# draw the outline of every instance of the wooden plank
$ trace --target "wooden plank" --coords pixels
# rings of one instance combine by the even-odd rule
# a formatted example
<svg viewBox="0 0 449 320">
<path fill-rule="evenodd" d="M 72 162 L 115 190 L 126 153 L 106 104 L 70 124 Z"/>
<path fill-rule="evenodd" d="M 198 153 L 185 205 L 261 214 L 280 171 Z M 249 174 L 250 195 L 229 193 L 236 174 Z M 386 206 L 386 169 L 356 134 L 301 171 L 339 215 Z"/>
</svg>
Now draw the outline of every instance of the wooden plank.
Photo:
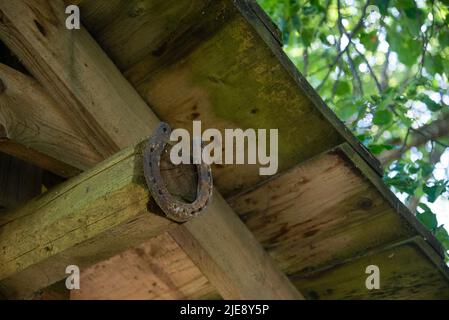
<svg viewBox="0 0 449 320">
<path fill-rule="evenodd" d="M 226 299 L 302 299 L 302 295 L 291 285 L 285 275 L 279 272 L 276 265 L 233 212 L 224 199 L 218 195 L 214 195 L 212 202 L 203 215 L 168 232 L 177 244 L 169 246 L 170 255 L 157 253 L 155 261 L 151 259 L 152 246 L 158 248 L 157 242 L 161 243 L 160 239 L 150 240 L 148 244 L 128 251 L 107 261 L 90 268 L 84 274 L 88 281 L 87 288 L 73 294 L 74 299 L 165 298 L 211 298 L 222 297 Z M 117 270 L 127 270 L 126 275 L 113 276 Z M 185 252 L 184 250 L 197 266 L 192 266 Z M 170 244 L 169 238 L 164 237 L 164 242 Z M 167 250 L 165 244 L 163 249 L 155 249 L 163 252 Z M 208 276 L 206 280 L 201 272 Z M 182 266 L 182 271 L 177 267 Z M 149 251 L 149 256 L 145 255 Z"/>
<path fill-rule="evenodd" d="M 0 97 L 0 122 L 4 129 L 1 136 L 0 149 L 4 151 L 32 162 L 39 166 L 64 177 L 73 176 L 99 162 L 102 158 L 88 142 L 82 137 L 77 129 L 67 116 L 62 112 L 60 107 L 49 95 L 36 80 L 0 63 L 0 80 L 4 86 Z"/>
<path fill-rule="evenodd" d="M 307 298 L 317 298 L 323 295 L 330 298 L 339 299 L 349 298 L 348 293 L 355 284 L 350 276 L 343 273 L 355 274 L 349 266 L 340 272 L 327 271 L 337 269 L 348 261 L 356 260 L 361 256 L 370 255 L 394 244 L 417 237 L 423 240 L 427 255 L 432 255 L 433 267 L 420 255 L 404 254 L 404 259 L 414 260 L 420 268 L 426 266 L 426 273 L 414 280 L 415 288 L 413 294 L 405 290 L 402 297 L 408 294 L 415 298 L 448 294 L 449 288 L 446 284 L 437 284 L 435 280 L 448 275 L 447 269 L 438 271 L 437 266 L 444 265 L 442 251 L 436 240 L 416 219 L 409 211 L 402 210 L 400 202 L 383 183 L 374 170 L 346 143 L 335 149 L 308 161 L 258 186 L 254 189 L 230 199 L 229 203 L 242 218 L 250 229 L 281 268 L 297 286 L 300 291 L 308 290 Z M 403 274 L 398 270 L 388 277 L 409 277 L 406 267 Z M 365 288 L 363 282 L 355 290 L 354 298 Z M 395 297 L 394 291 L 385 291 L 380 297 L 387 298 L 390 294 Z M 357 282 L 365 270 L 357 272 Z M 404 283 L 404 288 L 408 287 L 410 283 Z M 320 288 L 316 292 L 314 285 Z M 423 287 L 420 293 L 418 287 Z M 396 281 L 395 286 L 401 285 Z"/>
<path fill-rule="evenodd" d="M 2 255 L 0 261 L 0 286 L 9 297 L 23 297 L 42 287 L 50 284 L 64 276 L 65 266 L 74 264 L 82 268 L 160 233 L 176 224 L 148 209 L 156 206 L 149 196 L 144 183 L 141 152 L 142 144 L 126 149 L 105 162 L 32 201 L 22 208 L 0 217 L 0 242 L 2 246 Z M 171 234 L 193 259 L 225 298 L 300 298 L 301 296 L 274 264 L 222 198 L 217 193 L 199 222 L 191 221 L 179 227 Z M 195 248 L 191 242 L 193 236 L 195 241 Z"/>
<path fill-rule="evenodd" d="M 159 234 L 175 224 L 154 212 L 149 212 L 151 200 L 143 178 L 141 147 L 139 145 L 124 150 L 96 167 L 56 187 L 42 196 L 30 201 L 23 207 L 0 216 L 0 241 L 1 245 L 0 266 L 0 286 L 4 294 L 10 297 L 26 297 L 36 290 L 51 284 L 65 276 L 66 265 L 75 264 L 81 268 L 99 261 L 153 236 Z"/>
<path fill-rule="evenodd" d="M 149 136 L 158 121 L 155 116 L 98 45 L 83 28 L 79 30 L 65 30 L 65 7 L 61 1 L 40 1 L 3 1 L 0 7 L 3 13 L 0 28 L 0 38 L 16 54 L 31 73 L 48 91 L 51 96 L 58 102 L 58 106 L 69 116 L 83 135 L 103 157 L 110 156 L 121 148 L 132 145 L 144 137 Z"/>
<path fill-rule="evenodd" d="M 88 300 L 105 299 L 140 299 L 144 300 L 157 299 L 185 299 L 220 298 L 215 289 L 203 275 L 196 265 L 190 260 L 169 234 L 165 233 L 150 240 L 105 261 L 94 265 L 82 272 L 80 290 L 71 291 L 71 299 L 77 300 L 82 299 Z"/>
<path fill-rule="evenodd" d="M 279 272 L 276 265 L 264 250 L 262 250 L 260 244 L 248 230 L 243 223 L 235 214 L 224 199 L 219 195 L 215 195 L 210 206 L 203 215 L 181 226 L 175 230 L 169 232 L 179 245 L 183 248 L 216 288 L 222 297 L 226 299 L 303 299 L 302 295 L 291 285 L 284 274 Z"/>
<path fill-rule="evenodd" d="M 86 26 L 142 96 L 162 120 L 166 121 L 174 127 L 192 129 L 192 120 L 201 120 L 204 128 L 216 128 L 222 131 L 226 128 L 279 128 L 279 172 L 344 142 L 342 138 L 335 130 L 332 123 L 326 120 L 279 62 L 277 58 L 234 5 L 234 1 L 213 1 L 211 5 L 205 8 L 193 23 L 208 25 L 210 19 L 215 22 L 215 26 L 204 29 L 210 30 L 207 38 L 198 38 L 197 34 L 185 33 L 177 42 L 183 45 L 192 41 L 195 45 L 167 47 L 160 56 L 152 54 L 152 48 L 138 49 L 146 52 L 138 62 L 130 52 L 124 52 L 122 39 L 128 36 L 128 25 L 137 35 L 125 43 L 129 46 L 138 46 L 146 41 L 146 34 L 157 33 L 158 41 L 171 43 L 172 33 L 164 31 L 166 20 L 156 25 L 158 11 L 146 10 L 139 16 L 128 16 L 124 7 L 126 2 L 89 1 L 81 1 L 81 9 L 87 17 Z M 219 165 L 213 167 L 216 186 L 225 197 L 247 189 L 267 177 L 259 176 L 258 165 Z M 164 15 L 183 16 L 177 10 L 186 6 L 199 9 L 204 1 L 200 0 L 158 1 L 148 1 L 148 8 L 159 7 L 169 3 L 173 4 L 173 9 Z M 118 19 L 113 18 L 113 12 L 123 12 Z M 125 62 L 133 60 L 132 64 Z"/>
<path fill-rule="evenodd" d="M 84 29 L 71 31 L 64 29 L 64 7 L 62 2 L 28 1 L 24 0 L 11 3 L 1 3 L 0 8 L 4 14 L 0 26 L 0 37 L 23 61 L 25 65 L 42 84 L 65 108 L 66 112 L 73 116 L 82 133 L 102 156 L 112 153 L 116 150 L 144 137 L 154 128 L 158 120 L 138 94 L 122 76 L 118 70 Z M 260 260 L 249 261 L 251 269 L 255 269 L 257 273 L 272 275 L 278 274 L 275 278 L 266 280 L 277 282 L 277 287 L 268 287 L 263 296 L 284 297 L 289 294 L 292 299 L 300 296 L 283 275 L 269 262 L 260 265 Z M 212 271 L 217 272 L 229 271 L 228 265 L 221 266 L 223 260 L 216 257 L 207 243 L 202 242 L 201 235 L 191 235 L 209 254 L 211 263 L 216 265 Z M 241 296 L 252 296 L 253 292 L 245 292 L 249 284 L 233 283 L 236 288 L 241 287 Z M 209 269 L 199 266 L 208 278 L 215 278 L 216 274 L 208 274 Z M 227 219 L 238 221 L 238 217 L 227 210 Z M 253 248 L 257 248 L 256 243 L 247 229 L 245 239 L 253 239 Z M 259 279 L 249 278 L 247 280 L 257 286 Z M 263 256 L 260 252 L 246 254 L 256 257 Z M 213 285 L 226 287 L 227 284 L 217 282 Z M 220 216 L 222 208 L 218 207 L 216 215 Z M 225 242 L 216 245 L 226 246 Z M 194 251 L 188 255 L 197 255 Z M 191 232 L 198 232 L 192 227 Z M 216 192 L 215 198 L 220 198 Z M 214 204 L 209 209 L 213 211 Z M 264 250 L 259 246 L 258 251 Z"/>
<path fill-rule="evenodd" d="M 62 280 L 57 282 L 53 284 L 46 288 L 39 290 L 35 292 L 32 298 L 32 300 L 70 300 L 70 291 L 67 290 L 65 282 L 65 279 Z"/>
<path fill-rule="evenodd" d="M 383 196 L 389 203 L 391 207 L 395 209 L 395 212 L 399 215 L 420 235 L 429 243 L 440 256 L 442 259 L 446 255 L 444 254 L 445 250 L 440 242 L 433 235 L 428 228 L 423 225 L 410 211 L 394 194 L 386 185 L 383 181 L 370 167 L 367 163 L 360 158 L 348 144 L 344 144 L 340 146 L 340 148 L 344 154 L 355 166 Z"/>
<path fill-rule="evenodd" d="M 116 64 L 123 71 L 145 59 L 148 68 L 154 70 L 164 66 L 176 57 L 181 57 L 186 54 L 196 46 L 210 37 L 228 18 L 229 13 L 225 1 L 196 0 L 192 1 L 169 0 L 163 1 L 145 1 L 101 0 L 97 1 L 79 0 L 74 2 L 79 6 L 82 13 L 82 21 L 87 26 L 90 33 L 97 35 L 96 39 Z M 176 53 L 170 57 L 166 56 L 167 52 Z M 65 4 L 73 4 L 72 0 L 67 0 Z"/>
<path fill-rule="evenodd" d="M 392 245 L 379 251 L 372 252 L 345 263 L 304 276 L 292 276 L 294 283 L 304 291 L 308 299 L 397 299 L 430 299 L 445 300 L 449 299 L 449 270 L 439 256 L 435 257 L 435 252 L 421 236 L 406 241 Z M 380 290 L 368 290 L 364 284 L 368 276 L 365 272 L 368 265 L 375 265 L 379 267 L 380 273 Z"/>
<path fill-rule="evenodd" d="M 337 263 L 358 254 L 380 246 L 406 239 L 416 234 L 415 230 L 397 213 L 395 209 L 356 167 L 339 147 L 303 163 L 282 174 L 277 176 L 249 191 L 229 199 L 229 203 L 279 265 L 283 271 L 289 274 L 309 271 Z"/>
<path fill-rule="evenodd" d="M 257 186 L 255 189 L 229 199 L 229 203 L 283 271 L 293 279 L 309 275 L 324 269 L 328 269 L 397 242 L 404 241 L 419 234 L 415 226 L 397 212 L 398 200 L 391 202 L 386 198 L 376 173 L 345 144 L 336 149 L 329 151 L 306 162 Z M 108 291 L 107 297 L 114 297 L 112 291 L 114 286 L 104 282 L 104 276 L 92 276 L 88 280 L 95 283 L 94 287 Z M 122 259 L 120 264 L 123 269 L 136 264 L 144 266 L 146 264 Z M 189 278 L 189 286 L 196 286 L 198 280 L 193 273 Z M 182 260 L 182 251 L 172 251 L 175 260 Z M 132 290 L 133 286 L 128 286 L 122 281 L 120 288 L 124 290 Z M 137 270 L 134 274 L 140 278 L 146 274 Z M 431 293 L 431 286 L 423 292 L 423 297 Z M 431 247 L 434 254 L 442 261 L 441 256 Z M 204 291 L 204 287 L 198 285 L 198 290 Z M 216 295 L 211 292 L 208 297 L 212 298 Z M 427 241 L 431 241 L 431 237 L 427 236 Z M 333 298 L 345 298 L 336 295 Z M 420 297 L 418 292 L 413 297 Z"/>
</svg>

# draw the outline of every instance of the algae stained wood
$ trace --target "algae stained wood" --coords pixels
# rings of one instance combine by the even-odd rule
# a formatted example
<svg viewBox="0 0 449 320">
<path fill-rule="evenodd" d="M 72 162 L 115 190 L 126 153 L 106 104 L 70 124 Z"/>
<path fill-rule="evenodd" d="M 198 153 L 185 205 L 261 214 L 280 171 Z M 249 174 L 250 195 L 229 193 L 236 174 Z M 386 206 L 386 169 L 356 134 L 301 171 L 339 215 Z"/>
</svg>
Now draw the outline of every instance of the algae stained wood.
<svg viewBox="0 0 449 320">
<path fill-rule="evenodd" d="M 402 300 L 415 299 L 426 299 L 449 300 L 449 285 L 448 268 L 439 256 L 435 256 L 434 251 L 421 236 L 409 240 L 392 245 L 376 252 L 372 252 L 331 268 L 315 272 L 305 277 L 300 275 L 291 277 L 293 282 L 302 289 L 308 299 L 398 299 Z M 379 268 L 380 282 L 380 289 L 368 290 L 365 284 L 367 278 L 366 267 L 374 264 Z"/>
<path fill-rule="evenodd" d="M 80 6 L 87 16 L 85 24 L 95 38 L 162 120 L 169 122 L 172 126 L 192 130 L 192 120 L 201 120 L 204 128 L 216 128 L 222 131 L 226 128 L 279 128 L 279 170 L 282 171 L 302 161 L 342 143 L 344 139 L 336 131 L 332 123 L 328 122 L 281 64 L 276 56 L 236 8 L 233 1 L 210 1 L 207 7 L 202 0 L 158 1 L 148 1 L 146 7 L 135 3 L 92 1 L 81 1 Z M 213 168 L 216 185 L 225 197 L 247 189 L 267 177 L 259 176 L 258 165 L 218 165 Z M 175 16 L 187 17 L 183 24 L 171 32 L 165 32 L 165 26 Z M 157 34 L 158 43 L 163 43 L 163 50 L 158 50 L 155 42 L 154 47 L 146 43 L 146 33 Z M 193 25 L 189 28 L 195 32 L 199 27 L 207 30 L 207 37 L 200 37 L 194 32 L 182 32 L 188 22 Z M 146 53 L 135 56 L 124 50 L 124 43 L 129 47 L 140 47 L 137 51 Z M 122 42 L 128 30 L 134 30 L 133 36 Z M 172 10 L 163 13 L 162 8 L 172 3 Z M 188 17 L 197 11 L 201 12 L 194 21 Z M 126 13 L 139 10 L 139 15 L 134 16 Z M 116 20 L 112 18 L 116 12 L 122 12 Z M 182 11 L 186 6 L 190 9 Z"/>
<path fill-rule="evenodd" d="M 4 14 L 0 28 L 0 37 L 24 63 L 34 75 L 72 118 L 87 139 L 103 157 L 115 151 L 147 136 L 157 124 L 157 119 L 139 95 L 125 79 L 85 29 L 68 31 L 64 27 L 65 15 L 63 1 L 41 2 L 23 0 L 14 2 L 0 2 L 0 8 Z M 275 289 L 263 293 L 268 295 L 272 293 L 276 298 L 280 292 L 289 292 L 293 298 L 299 295 L 284 276 L 277 275 L 275 281 L 279 280 Z M 212 249 L 198 237 L 192 236 L 206 251 Z M 268 274 L 272 275 L 279 272 L 272 263 L 268 263 Z M 247 284 L 234 283 L 236 289 L 240 285 L 244 296 Z M 209 262 L 217 264 L 223 263 L 221 259 L 212 258 Z M 217 265 L 214 271 L 223 272 L 226 268 Z M 258 260 L 252 262 L 252 264 L 263 269 L 265 265 L 260 266 Z M 228 219 L 239 219 L 233 212 Z M 246 229 L 246 239 L 253 237 Z M 247 279 L 255 282 L 259 279 Z M 19 14 L 22 19 L 15 19 Z M 197 232 L 192 227 L 191 232 Z M 216 245 L 226 245 L 224 242 Z M 214 257 L 213 251 L 209 257 Z M 206 267 L 202 272 L 208 272 Z M 247 253 L 251 257 L 253 253 Z M 214 285 L 226 285 L 220 283 Z M 259 246 L 259 250 L 264 250 Z"/>
<path fill-rule="evenodd" d="M 87 142 L 79 132 L 78 128 L 74 125 L 58 104 L 36 80 L 10 67 L 0 63 L 0 78 L 4 86 L 4 90 L 0 95 L 0 125 L 4 127 L 4 133 L 0 138 L 0 149 L 17 157 L 21 157 L 60 176 L 67 177 L 73 176 L 101 161 L 102 156 L 96 152 L 92 145 Z"/>
<path fill-rule="evenodd" d="M 58 102 L 58 106 L 67 114 L 83 135 L 83 138 L 90 142 L 103 157 L 110 156 L 120 149 L 132 145 L 151 134 L 158 121 L 155 116 L 128 82 L 124 79 L 119 71 L 84 28 L 71 30 L 65 29 L 65 4 L 61 1 L 41 1 L 22 0 L 18 1 L 1 1 L 0 8 L 3 14 L 0 26 L 0 38 L 19 58 L 36 79 L 45 87 L 50 95 Z"/>
<path fill-rule="evenodd" d="M 74 264 L 82 268 L 101 260 L 152 237 L 175 225 L 171 221 L 153 212 L 149 212 L 148 206 L 151 201 L 143 176 L 141 149 L 140 145 L 126 149 L 98 166 L 56 187 L 44 195 L 29 202 L 24 206 L 0 216 L 0 241 L 1 245 L 0 266 L 0 287 L 5 295 L 12 297 L 27 297 L 38 289 L 45 287 L 64 277 L 66 266 Z"/>
</svg>

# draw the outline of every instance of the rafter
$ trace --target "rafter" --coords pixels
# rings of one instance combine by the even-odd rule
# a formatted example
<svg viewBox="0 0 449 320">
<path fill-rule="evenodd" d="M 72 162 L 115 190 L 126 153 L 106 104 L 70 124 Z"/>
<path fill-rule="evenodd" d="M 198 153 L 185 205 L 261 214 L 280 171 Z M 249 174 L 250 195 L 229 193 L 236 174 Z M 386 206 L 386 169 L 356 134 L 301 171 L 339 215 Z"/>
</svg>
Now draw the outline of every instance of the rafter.
<svg viewBox="0 0 449 320">
<path fill-rule="evenodd" d="M 88 140 L 102 156 L 106 156 L 147 136 L 159 121 L 146 104 L 90 36 L 85 29 L 71 31 L 64 29 L 64 7 L 61 1 L 17 1 L 13 2 L 1 1 L 0 6 L 3 14 L 0 26 L 0 37 L 9 46 L 25 65 L 76 124 L 84 138 Z M 178 243 L 193 258 L 201 256 L 200 269 L 225 298 L 301 298 L 301 296 L 265 253 L 249 231 L 216 192 L 213 201 L 205 215 L 210 221 L 214 228 L 196 224 L 171 231 L 171 235 L 181 239 Z M 246 256 L 245 260 L 238 259 L 226 239 L 231 239 L 239 256 Z M 225 259 L 216 252 L 231 253 L 233 258 Z M 237 274 L 241 269 L 253 271 L 245 276 Z M 216 238 L 224 241 L 215 241 L 216 246 L 210 246 L 208 240 Z M 248 264 L 243 268 L 242 263 Z"/>
</svg>

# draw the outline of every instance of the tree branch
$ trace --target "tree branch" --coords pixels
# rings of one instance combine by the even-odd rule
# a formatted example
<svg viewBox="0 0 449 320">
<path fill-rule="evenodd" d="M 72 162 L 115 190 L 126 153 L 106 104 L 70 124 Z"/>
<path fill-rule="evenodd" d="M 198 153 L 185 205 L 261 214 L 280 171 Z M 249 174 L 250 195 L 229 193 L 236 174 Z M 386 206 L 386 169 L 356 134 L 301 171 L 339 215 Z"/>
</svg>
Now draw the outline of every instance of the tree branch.
<svg viewBox="0 0 449 320">
<path fill-rule="evenodd" d="M 449 135 L 449 112 L 441 118 L 437 120 L 418 129 L 409 128 L 410 133 L 408 136 L 409 143 L 405 142 L 403 146 L 399 149 L 389 150 L 382 152 L 378 158 L 382 165 L 386 165 L 392 161 L 401 158 L 404 153 L 414 146 L 417 147 L 423 145 L 429 141 L 434 141 L 435 143 L 444 147 L 449 147 L 449 146 L 437 140 L 448 135 Z"/>
</svg>

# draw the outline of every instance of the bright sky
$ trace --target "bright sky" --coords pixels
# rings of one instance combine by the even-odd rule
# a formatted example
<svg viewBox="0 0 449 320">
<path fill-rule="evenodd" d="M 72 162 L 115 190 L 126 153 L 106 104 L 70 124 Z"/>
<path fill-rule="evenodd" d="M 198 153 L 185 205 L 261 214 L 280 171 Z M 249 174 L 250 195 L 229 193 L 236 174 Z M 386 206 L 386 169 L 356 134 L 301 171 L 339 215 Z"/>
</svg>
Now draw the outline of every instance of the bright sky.
<svg viewBox="0 0 449 320">
<path fill-rule="evenodd" d="M 449 200 L 441 197 L 438 199 L 433 203 L 426 203 L 432 210 L 437 216 L 437 217 L 439 224 L 444 224 L 445 228 L 449 233 Z"/>
<path fill-rule="evenodd" d="M 437 216 L 437 221 L 438 219 L 439 224 L 444 224 L 445 229 L 449 231 L 449 200 L 443 194 L 443 197 L 439 197 L 438 200 L 433 203 L 429 203 L 425 202 L 432 210 Z M 445 179 L 449 179 L 449 149 L 447 149 L 440 158 L 440 162 L 436 164 L 433 174 L 436 179 L 441 180 Z"/>
</svg>

